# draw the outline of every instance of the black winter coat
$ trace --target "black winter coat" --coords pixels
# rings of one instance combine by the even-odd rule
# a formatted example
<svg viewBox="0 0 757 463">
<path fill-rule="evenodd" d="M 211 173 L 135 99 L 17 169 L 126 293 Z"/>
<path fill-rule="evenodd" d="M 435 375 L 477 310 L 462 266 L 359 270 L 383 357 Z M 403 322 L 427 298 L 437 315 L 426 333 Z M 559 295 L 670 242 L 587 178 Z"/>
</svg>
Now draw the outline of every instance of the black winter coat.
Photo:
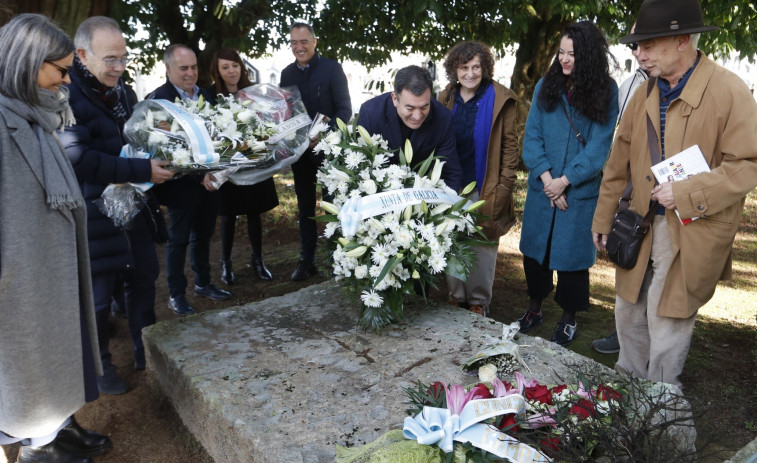
<svg viewBox="0 0 757 463">
<path fill-rule="evenodd" d="M 119 158 L 122 146 L 126 143 L 122 133 L 125 120 L 119 121 L 105 104 L 84 82 L 76 66 L 72 66 L 70 72 L 71 82 L 68 86 L 70 92 L 69 103 L 76 119 L 76 125 L 65 129 L 61 136 L 66 152 L 72 163 L 86 202 L 88 239 L 92 276 L 127 269 L 133 265 L 126 233 L 115 226 L 111 219 L 102 213 L 95 204 L 108 184 L 131 182 L 137 183 L 148 182 L 152 176 L 150 160 Z M 120 95 L 120 100 L 130 116 L 135 102 L 127 90 Z M 143 211 L 135 220 L 147 220 Z"/>
</svg>

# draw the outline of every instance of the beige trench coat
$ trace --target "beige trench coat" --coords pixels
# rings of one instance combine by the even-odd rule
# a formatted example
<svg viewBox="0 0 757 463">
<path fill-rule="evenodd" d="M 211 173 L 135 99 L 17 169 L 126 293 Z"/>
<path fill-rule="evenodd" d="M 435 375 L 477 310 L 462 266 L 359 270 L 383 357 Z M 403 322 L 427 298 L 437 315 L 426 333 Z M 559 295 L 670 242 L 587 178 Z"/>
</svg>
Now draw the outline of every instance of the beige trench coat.
<svg viewBox="0 0 757 463">
<path fill-rule="evenodd" d="M 486 171 L 480 197 L 485 202 L 481 209 L 481 213 L 490 218 L 482 224 L 483 230 L 489 240 L 495 240 L 507 233 L 515 222 L 514 206 L 512 196 L 514 189 L 519 156 L 515 122 L 517 97 L 513 91 L 493 81 L 495 94 L 492 122 L 487 153 Z M 454 90 L 457 84 L 449 84 L 439 96 L 439 101 L 452 111 L 454 107 Z"/>
<path fill-rule="evenodd" d="M 673 185 L 676 206 L 682 218 L 701 217 L 684 227 L 671 209 L 666 212 L 669 233 L 673 244 L 675 257 L 666 279 L 658 311 L 658 315 L 677 318 L 688 318 L 712 297 L 718 280 L 730 278 L 731 268 L 731 249 L 739 224 L 746 196 L 757 184 L 757 104 L 743 81 L 702 54 L 680 97 L 671 103 L 667 111 L 665 139 L 666 155 L 671 156 L 695 144 L 699 146 L 712 171 L 697 175 Z M 611 154 L 605 169 L 591 231 L 604 234 L 609 233 L 621 194 L 628 180 L 629 170 L 632 178 L 633 192 L 630 208 L 643 215 L 647 212 L 654 183 L 648 146 L 646 116 L 650 115 L 659 139 L 660 128 L 659 105 L 659 88 L 655 86 L 647 97 L 647 88 L 644 84 L 633 96 L 619 127 Z M 630 270 L 616 269 L 616 291 L 620 297 L 633 303 L 637 301 L 650 253 L 652 240 L 650 231 L 644 240 L 636 267 Z"/>
</svg>

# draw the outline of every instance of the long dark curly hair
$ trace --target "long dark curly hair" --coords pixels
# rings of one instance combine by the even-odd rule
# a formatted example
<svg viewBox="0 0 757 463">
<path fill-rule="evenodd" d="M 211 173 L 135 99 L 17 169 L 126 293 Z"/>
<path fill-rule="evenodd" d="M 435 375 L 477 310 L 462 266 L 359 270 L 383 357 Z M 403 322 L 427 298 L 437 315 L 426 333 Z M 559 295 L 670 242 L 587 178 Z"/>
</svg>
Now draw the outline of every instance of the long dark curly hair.
<svg viewBox="0 0 757 463">
<path fill-rule="evenodd" d="M 538 97 L 538 103 L 541 108 L 550 112 L 556 109 L 563 93 L 571 91 L 570 103 L 584 116 L 599 123 L 605 123 L 608 119 L 613 80 L 610 75 L 610 60 L 617 67 L 617 59 L 610 53 L 608 44 L 603 34 L 592 21 L 580 21 L 566 25 L 561 36 L 570 38 L 573 42 L 575 63 L 570 75 L 566 76 L 563 72 L 557 53 L 551 65 L 545 74 Z"/>
</svg>

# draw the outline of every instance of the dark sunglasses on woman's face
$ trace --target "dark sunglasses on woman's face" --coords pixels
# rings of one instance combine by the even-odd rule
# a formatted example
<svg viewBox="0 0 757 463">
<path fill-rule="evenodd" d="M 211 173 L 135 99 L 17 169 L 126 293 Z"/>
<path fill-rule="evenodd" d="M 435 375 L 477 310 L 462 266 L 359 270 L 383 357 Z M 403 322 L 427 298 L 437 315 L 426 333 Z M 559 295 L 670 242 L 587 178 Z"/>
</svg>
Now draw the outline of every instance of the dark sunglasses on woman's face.
<svg viewBox="0 0 757 463">
<path fill-rule="evenodd" d="M 632 51 L 636 51 L 638 47 L 638 42 L 633 42 L 628 44 L 627 43 L 627 47 Z"/>
<path fill-rule="evenodd" d="M 44 61 L 54 66 L 59 70 L 61 74 L 61 78 L 64 79 L 68 75 L 70 68 L 62 66 L 59 65 L 51 61 Z"/>
</svg>

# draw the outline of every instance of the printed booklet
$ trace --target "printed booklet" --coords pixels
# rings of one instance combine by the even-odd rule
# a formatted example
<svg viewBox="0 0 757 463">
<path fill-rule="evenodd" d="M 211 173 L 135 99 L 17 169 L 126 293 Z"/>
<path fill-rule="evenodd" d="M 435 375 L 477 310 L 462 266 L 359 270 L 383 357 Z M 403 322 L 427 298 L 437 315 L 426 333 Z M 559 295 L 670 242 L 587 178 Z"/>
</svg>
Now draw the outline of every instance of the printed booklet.
<svg viewBox="0 0 757 463">
<path fill-rule="evenodd" d="M 705 172 L 710 172 L 710 169 L 698 145 L 694 145 L 672 156 L 653 166 L 652 170 L 658 182 L 661 183 L 684 180 L 688 179 L 690 176 Z M 684 226 L 698 218 L 681 219 L 677 209 L 676 213 Z"/>
</svg>

